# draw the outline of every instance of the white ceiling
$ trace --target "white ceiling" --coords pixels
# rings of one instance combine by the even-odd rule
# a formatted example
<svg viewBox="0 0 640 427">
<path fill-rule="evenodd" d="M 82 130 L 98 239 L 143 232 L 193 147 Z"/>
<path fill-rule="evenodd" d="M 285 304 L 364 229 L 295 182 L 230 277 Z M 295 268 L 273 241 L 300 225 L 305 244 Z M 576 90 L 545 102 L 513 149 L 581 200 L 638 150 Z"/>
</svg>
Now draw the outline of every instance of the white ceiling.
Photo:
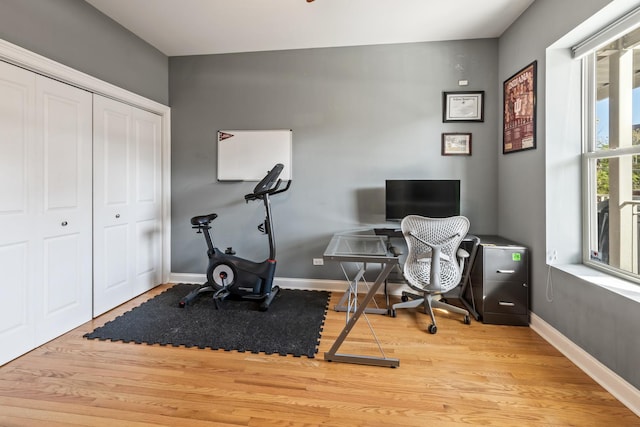
<svg viewBox="0 0 640 427">
<path fill-rule="evenodd" d="M 168 56 L 175 56 L 308 48 L 383 44 L 499 37 L 534 0 L 316 0 L 312 2 L 305 0 L 85 0 L 92 5 Z"/>
</svg>

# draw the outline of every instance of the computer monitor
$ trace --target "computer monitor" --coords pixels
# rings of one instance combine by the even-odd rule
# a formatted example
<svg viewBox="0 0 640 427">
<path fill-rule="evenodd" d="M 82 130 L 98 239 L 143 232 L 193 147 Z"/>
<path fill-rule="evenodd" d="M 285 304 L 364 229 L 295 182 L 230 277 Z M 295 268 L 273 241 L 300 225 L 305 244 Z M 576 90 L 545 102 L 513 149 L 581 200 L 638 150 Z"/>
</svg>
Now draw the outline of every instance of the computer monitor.
<svg viewBox="0 0 640 427">
<path fill-rule="evenodd" d="M 386 180 L 385 205 L 385 216 L 387 221 L 400 221 L 406 216 L 412 214 L 435 218 L 441 218 L 460 215 L 460 180 Z"/>
</svg>

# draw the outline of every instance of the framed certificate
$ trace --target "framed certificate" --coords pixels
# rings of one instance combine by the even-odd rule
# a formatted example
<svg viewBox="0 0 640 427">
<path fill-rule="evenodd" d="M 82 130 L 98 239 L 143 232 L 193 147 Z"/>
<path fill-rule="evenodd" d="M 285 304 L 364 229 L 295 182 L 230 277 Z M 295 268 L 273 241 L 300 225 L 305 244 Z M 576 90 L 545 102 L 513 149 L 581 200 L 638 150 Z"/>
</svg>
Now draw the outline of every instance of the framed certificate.
<svg viewBox="0 0 640 427">
<path fill-rule="evenodd" d="M 484 91 L 459 91 L 455 92 L 443 92 L 443 122 L 484 122 L 483 112 L 484 108 Z"/>
</svg>

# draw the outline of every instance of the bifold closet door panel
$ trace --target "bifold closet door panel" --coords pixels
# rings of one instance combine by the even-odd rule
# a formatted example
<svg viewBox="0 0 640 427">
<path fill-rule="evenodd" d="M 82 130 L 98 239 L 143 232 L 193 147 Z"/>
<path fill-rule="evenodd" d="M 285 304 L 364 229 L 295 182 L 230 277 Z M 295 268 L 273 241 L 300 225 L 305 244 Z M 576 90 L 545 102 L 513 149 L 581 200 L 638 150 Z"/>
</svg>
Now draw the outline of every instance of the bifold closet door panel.
<svg viewBox="0 0 640 427">
<path fill-rule="evenodd" d="M 94 283 L 93 316 L 101 314 L 131 298 L 131 278 L 129 272 L 133 254 L 131 242 L 130 211 L 130 199 L 129 188 L 133 179 L 131 156 L 133 151 L 130 127 L 131 118 L 129 106 L 98 96 L 94 95 L 94 214 Z"/>
<path fill-rule="evenodd" d="M 138 295 L 160 283 L 161 271 L 161 136 L 160 117 L 110 99 L 94 95 L 94 290 L 93 315 L 97 316 Z"/>
<path fill-rule="evenodd" d="M 58 336 L 91 319 L 92 315 L 92 93 L 38 75 L 36 82 L 36 118 L 39 140 L 37 145 L 42 148 L 42 201 L 42 216 L 39 222 L 42 227 L 42 255 L 38 257 L 42 269 L 43 291 L 33 299 L 39 303 L 35 315 L 36 339 L 40 344 Z"/>
<path fill-rule="evenodd" d="M 39 172 L 35 170 L 34 156 L 36 152 L 35 125 L 35 74 L 0 61 L 0 271 L 2 271 L 2 281 L 0 285 L 0 299 L 3 303 L 3 308 L 0 312 L 0 365 L 32 349 L 35 345 L 34 336 L 35 332 L 33 299 L 36 294 L 36 279 L 39 259 L 37 259 L 40 230 L 37 202 L 40 198 L 37 194 L 40 186 L 37 182 Z"/>
<path fill-rule="evenodd" d="M 133 207 L 135 214 L 135 258 L 133 292 L 133 297 L 141 294 L 161 283 L 162 271 L 162 209 L 161 116 L 132 107 L 133 133 L 135 152 L 134 163 L 135 175 L 135 183 Z"/>
<path fill-rule="evenodd" d="M 0 200 L 0 270 L 3 274 L 3 281 L 0 285 L 0 301 L 5 302 L 0 314 L 0 365 L 91 319 L 92 272 L 91 267 L 91 144 L 91 94 L 0 61 Z"/>
</svg>

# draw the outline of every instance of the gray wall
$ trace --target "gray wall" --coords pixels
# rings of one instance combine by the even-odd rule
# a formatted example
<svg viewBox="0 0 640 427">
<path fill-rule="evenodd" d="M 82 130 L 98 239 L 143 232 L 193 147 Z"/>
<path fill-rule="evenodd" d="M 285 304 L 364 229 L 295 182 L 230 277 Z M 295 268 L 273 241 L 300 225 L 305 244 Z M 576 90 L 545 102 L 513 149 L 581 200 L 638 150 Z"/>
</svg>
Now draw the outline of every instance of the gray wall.
<svg viewBox="0 0 640 427">
<path fill-rule="evenodd" d="M 168 58 L 163 54 L 82 0 L 0 0 L 0 38 L 80 71 L 163 104 L 168 105 Z"/>
<path fill-rule="evenodd" d="M 265 259 L 267 251 L 266 239 L 254 229 L 263 219 L 262 205 L 256 203 L 244 204 L 243 195 L 252 189 L 255 183 L 219 183 L 216 179 L 216 131 L 220 129 L 293 129 L 293 182 L 290 191 L 272 198 L 277 245 L 278 277 L 332 279 L 342 278 L 337 265 L 312 266 L 312 258 L 321 256 L 332 234 L 341 231 L 384 224 L 384 179 L 461 179 L 461 211 L 471 219 L 472 232 L 496 233 L 497 177 L 497 39 L 484 40 L 299 50 L 170 58 L 170 101 L 172 109 L 172 273 L 203 273 L 205 268 L 204 240 L 190 228 L 189 219 L 193 215 L 215 212 L 220 216 L 214 222 L 215 239 L 219 247 L 233 246 L 243 256 L 253 259 Z M 442 123 L 442 91 L 459 90 L 458 79 L 469 79 L 468 90 L 486 90 L 485 123 Z M 473 156 L 441 156 L 441 133 L 449 131 L 472 132 Z"/>
<path fill-rule="evenodd" d="M 531 309 L 534 313 L 634 386 L 640 389 L 640 373 L 637 363 L 640 358 L 640 340 L 638 336 L 640 321 L 638 302 L 583 280 L 574 275 L 546 265 L 546 249 L 557 248 L 561 262 L 580 262 L 581 245 L 580 148 L 580 68 L 578 62 L 572 61 L 566 46 L 546 50 L 573 30 L 609 3 L 621 4 L 619 15 L 631 8 L 631 2 L 611 2 L 603 0 L 565 0 L 561 2 L 549 0 L 537 0 L 500 39 L 498 85 L 518 70 L 534 60 L 538 60 L 538 103 L 537 150 L 498 156 L 499 184 L 498 224 L 499 233 L 531 247 L 532 297 Z M 584 35 L 573 35 L 575 43 Z"/>
</svg>

